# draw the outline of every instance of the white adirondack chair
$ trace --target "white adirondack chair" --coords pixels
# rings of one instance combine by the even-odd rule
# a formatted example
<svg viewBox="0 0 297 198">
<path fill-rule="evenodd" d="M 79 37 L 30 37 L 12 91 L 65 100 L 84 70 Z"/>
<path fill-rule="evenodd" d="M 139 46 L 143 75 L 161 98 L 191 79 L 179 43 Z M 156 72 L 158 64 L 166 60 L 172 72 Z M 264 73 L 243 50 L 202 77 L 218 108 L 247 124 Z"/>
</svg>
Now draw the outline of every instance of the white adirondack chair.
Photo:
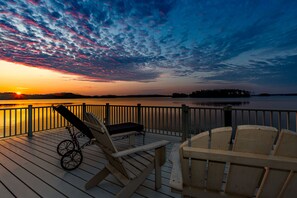
<svg viewBox="0 0 297 198">
<path fill-rule="evenodd" d="M 85 122 L 90 129 L 96 140 L 95 142 L 101 149 L 105 155 L 108 162 L 104 168 L 91 179 L 86 183 L 85 188 L 89 189 L 98 184 L 106 177 L 111 174 L 121 182 L 124 186 L 122 190 L 117 194 L 117 197 L 127 197 L 131 196 L 138 187 L 142 184 L 146 177 L 150 174 L 153 169 L 155 169 L 155 189 L 159 189 L 161 186 L 161 166 L 165 163 L 166 153 L 166 146 L 169 142 L 164 140 L 134 148 L 118 152 L 106 128 L 103 123 L 99 121 L 98 125 L 93 124 L 89 122 Z M 155 150 L 154 154 L 146 151 Z"/>
</svg>

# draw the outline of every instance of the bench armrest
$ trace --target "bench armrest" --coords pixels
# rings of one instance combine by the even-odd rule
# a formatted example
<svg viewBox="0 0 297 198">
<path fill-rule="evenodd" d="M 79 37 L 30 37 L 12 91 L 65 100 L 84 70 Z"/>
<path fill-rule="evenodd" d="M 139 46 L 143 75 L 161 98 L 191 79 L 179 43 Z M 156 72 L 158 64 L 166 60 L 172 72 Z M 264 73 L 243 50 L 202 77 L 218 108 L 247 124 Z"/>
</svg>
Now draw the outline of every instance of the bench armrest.
<svg viewBox="0 0 297 198">
<path fill-rule="evenodd" d="M 134 135 L 138 132 L 134 131 L 129 131 L 131 132 L 124 132 L 111 135 L 110 135 L 112 138 L 124 136 L 129 136 Z"/>
<path fill-rule="evenodd" d="M 169 186 L 171 187 L 171 191 L 180 193 L 183 189 L 183 181 L 181 167 L 179 151 L 179 145 L 181 144 L 175 144 L 172 148 L 172 150 L 170 154 L 170 158 L 169 160 L 172 164 L 172 168 L 170 177 Z"/>
</svg>

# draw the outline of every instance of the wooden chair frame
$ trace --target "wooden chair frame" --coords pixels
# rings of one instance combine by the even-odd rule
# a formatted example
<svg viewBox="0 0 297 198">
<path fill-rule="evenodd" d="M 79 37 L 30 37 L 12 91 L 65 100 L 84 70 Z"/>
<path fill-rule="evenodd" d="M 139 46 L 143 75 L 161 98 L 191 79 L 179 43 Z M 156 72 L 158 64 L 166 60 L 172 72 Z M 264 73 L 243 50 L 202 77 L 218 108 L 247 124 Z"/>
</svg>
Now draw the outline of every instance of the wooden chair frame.
<svg viewBox="0 0 297 198">
<path fill-rule="evenodd" d="M 117 194 L 117 197 L 127 197 L 131 196 L 134 192 L 143 182 L 153 169 L 155 169 L 155 190 L 159 189 L 161 186 L 161 166 L 165 163 L 166 153 L 166 146 L 169 142 L 164 140 L 141 146 L 122 151 L 118 151 L 113 142 L 104 124 L 99 121 L 99 125 L 95 125 L 91 123 L 85 122 L 90 129 L 96 140 L 95 142 L 101 149 L 105 155 L 109 163 L 98 173 L 86 183 L 85 188 L 89 189 L 95 186 L 101 182 L 106 177 L 111 173 L 120 183 L 124 185 L 123 189 Z M 152 150 L 154 151 L 154 155 L 148 152 L 146 152 Z M 130 159 L 134 163 L 128 163 Z"/>
<path fill-rule="evenodd" d="M 233 147 L 232 149 L 228 148 L 227 139 L 229 138 L 222 139 L 223 136 L 230 136 L 232 129 L 224 128 L 215 129 L 211 136 L 215 140 L 221 139 L 218 143 L 207 144 L 210 138 L 207 131 L 192 138 L 194 141 L 194 146 L 189 146 L 184 142 L 180 147 L 180 167 L 177 169 L 173 163 L 173 168 L 176 172 L 180 171 L 181 178 L 177 178 L 171 175 L 170 185 L 172 190 L 181 192 L 184 196 L 199 197 L 216 197 L 220 196 L 231 197 L 296 197 L 297 189 L 297 136 L 296 132 L 286 130 L 282 130 L 275 146 L 274 143 L 278 133 L 277 129 L 270 127 L 251 125 L 244 125 L 238 127 Z M 193 166 L 190 170 L 188 166 Z M 225 145 L 224 149 L 221 145 Z M 206 170 L 204 171 L 198 171 L 196 170 Z"/>
</svg>

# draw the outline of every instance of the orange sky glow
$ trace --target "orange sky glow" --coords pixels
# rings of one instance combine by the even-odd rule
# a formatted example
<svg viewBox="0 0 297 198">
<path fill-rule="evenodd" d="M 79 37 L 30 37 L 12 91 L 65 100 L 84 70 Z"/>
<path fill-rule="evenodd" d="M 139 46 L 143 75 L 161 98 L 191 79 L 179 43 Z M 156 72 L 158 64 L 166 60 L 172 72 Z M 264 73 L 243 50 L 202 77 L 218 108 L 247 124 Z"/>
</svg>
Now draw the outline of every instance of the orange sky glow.
<svg viewBox="0 0 297 198">
<path fill-rule="evenodd" d="M 42 94 L 64 92 L 69 92 L 86 95 L 103 95 L 112 94 L 117 95 L 140 94 L 150 94 L 157 93 L 170 94 L 177 90 L 183 91 L 185 81 L 178 82 L 178 79 L 168 79 L 164 76 L 155 82 L 127 82 L 123 81 L 101 82 L 96 82 L 88 80 L 85 77 L 76 75 L 66 74 L 50 70 L 26 66 L 0 60 L 0 92 L 20 92 L 23 94 Z"/>
</svg>

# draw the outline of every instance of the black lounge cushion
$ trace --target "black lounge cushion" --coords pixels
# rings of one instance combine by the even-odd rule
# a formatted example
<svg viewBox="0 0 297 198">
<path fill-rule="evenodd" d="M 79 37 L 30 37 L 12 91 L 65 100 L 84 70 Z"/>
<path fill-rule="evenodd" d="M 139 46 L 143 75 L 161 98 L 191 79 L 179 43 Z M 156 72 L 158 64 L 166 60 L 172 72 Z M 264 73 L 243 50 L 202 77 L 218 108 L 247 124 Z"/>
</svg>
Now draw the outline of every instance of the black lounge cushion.
<svg viewBox="0 0 297 198">
<path fill-rule="evenodd" d="M 53 106 L 53 109 L 57 111 L 60 114 L 69 122 L 85 135 L 91 139 L 93 138 L 93 135 L 90 130 L 84 123 L 83 121 L 82 121 L 74 114 L 64 106 L 62 105 L 58 105 L 57 107 Z M 106 127 L 108 130 L 110 134 L 110 135 L 115 134 L 126 132 L 135 131 L 139 132 L 143 131 L 144 126 L 136 123 L 128 122 L 127 122 L 125 123 L 110 125 L 106 125 Z"/>
<path fill-rule="evenodd" d="M 135 123 L 129 122 L 124 123 L 111 125 L 106 125 L 106 127 L 108 130 L 110 134 L 110 135 L 120 133 L 134 131 L 140 132 L 143 131 L 143 125 Z"/>
<path fill-rule="evenodd" d="M 80 131 L 89 138 L 92 139 L 93 137 L 93 135 L 90 130 L 84 123 L 83 121 L 82 121 L 74 114 L 64 106 L 62 105 L 58 105 L 57 107 L 53 106 L 53 109 L 63 116 L 64 118 Z"/>
</svg>

